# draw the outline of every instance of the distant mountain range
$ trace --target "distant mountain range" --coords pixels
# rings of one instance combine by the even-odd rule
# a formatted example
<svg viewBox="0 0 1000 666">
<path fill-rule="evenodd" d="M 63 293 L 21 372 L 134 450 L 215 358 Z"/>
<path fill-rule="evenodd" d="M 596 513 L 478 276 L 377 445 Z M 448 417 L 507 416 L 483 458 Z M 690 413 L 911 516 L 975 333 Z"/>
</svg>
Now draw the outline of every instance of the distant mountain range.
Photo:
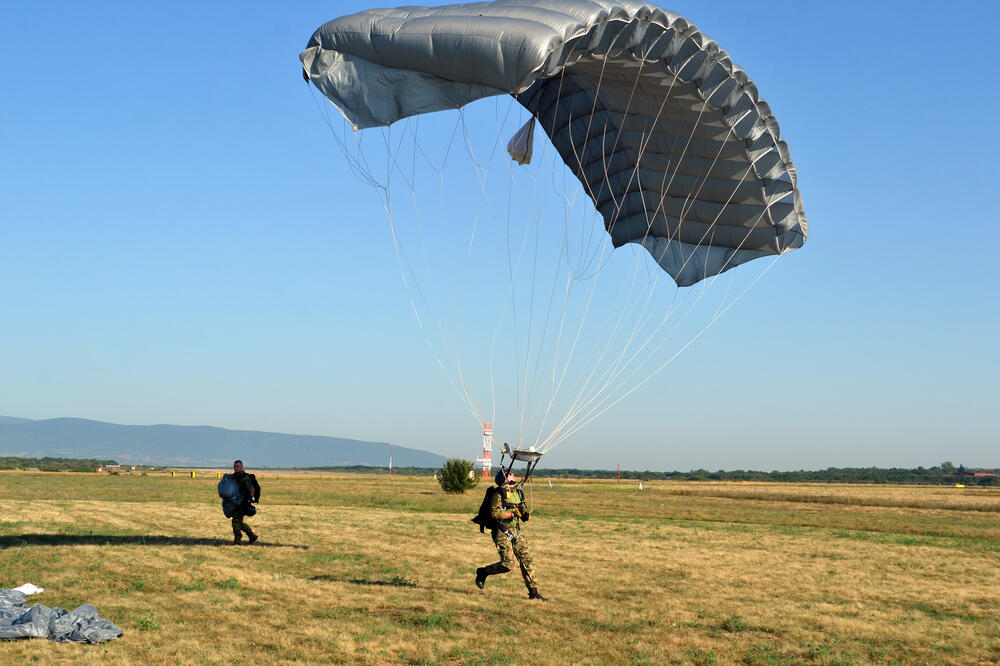
<svg viewBox="0 0 1000 666">
<path fill-rule="evenodd" d="M 0 456 L 86 458 L 113 459 L 124 464 L 203 466 L 229 466 L 237 458 L 244 460 L 248 468 L 271 467 L 290 468 L 357 465 L 386 466 L 389 460 L 389 444 L 382 442 L 371 442 L 325 436 L 298 435 L 257 431 L 233 430 L 208 426 L 145 425 L 122 425 L 78 418 L 61 418 L 37 420 L 0 416 Z M 400 467 L 441 467 L 445 460 L 443 456 L 412 448 L 392 446 L 393 465 Z"/>
</svg>

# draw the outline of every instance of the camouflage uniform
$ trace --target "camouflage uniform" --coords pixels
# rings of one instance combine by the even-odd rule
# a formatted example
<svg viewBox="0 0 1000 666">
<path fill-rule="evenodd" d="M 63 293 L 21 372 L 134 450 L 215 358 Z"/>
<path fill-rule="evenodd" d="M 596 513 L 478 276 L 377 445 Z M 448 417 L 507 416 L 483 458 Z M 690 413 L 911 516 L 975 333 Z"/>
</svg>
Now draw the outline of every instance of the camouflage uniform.
<svg viewBox="0 0 1000 666">
<path fill-rule="evenodd" d="M 530 591 L 537 588 L 537 582 L 532 565 L 532 558 L 525 538 L 520 532 L 521 519 L 515 514 L 513 518 L 504 520 L 500 517 L 513 506 L 520 503 L 523 511 L 523 504 L 516 490 L 501 488 L 493 495 L 491 509 L 492 516 L 500 526 L 491 530 L 491 535 L 500 556 L 500 561 L 479 570 L 486 576 L 506 573 L 512 570 L 516 559 L 526 586 Z"/>
<path fill-rule="evenodd" d="M 250 502 L 251 498 L 256 499 L 255 495 L 254 480 L 252 475 L 244 472 L 233 473 L 233 478 L 238 482 L 243 503 L 235 512 L 232 517 L 232 526 L 234 537 L 234 542 L 239 544 L 242 540 L 242 533 L 245 532 L 252 542 L 257 540 L 256 536 L 248 525 L 243 522 L 245 515 L 243 507 Z"/>
</svg>

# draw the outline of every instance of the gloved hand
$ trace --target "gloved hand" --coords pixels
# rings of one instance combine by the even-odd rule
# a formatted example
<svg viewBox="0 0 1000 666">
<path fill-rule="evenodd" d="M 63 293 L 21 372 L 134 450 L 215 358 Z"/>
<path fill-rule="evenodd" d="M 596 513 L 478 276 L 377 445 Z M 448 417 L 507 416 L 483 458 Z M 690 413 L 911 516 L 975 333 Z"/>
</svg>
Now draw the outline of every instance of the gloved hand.
<svg viewBox="0 0 1000 666">
<path fill-rule="evenodd" d="M 530 519 L 530 512 L 528 511 L 524 511 L 521 517 L 523 521 L 524 522 L 528 522 Z"/>
</svg>

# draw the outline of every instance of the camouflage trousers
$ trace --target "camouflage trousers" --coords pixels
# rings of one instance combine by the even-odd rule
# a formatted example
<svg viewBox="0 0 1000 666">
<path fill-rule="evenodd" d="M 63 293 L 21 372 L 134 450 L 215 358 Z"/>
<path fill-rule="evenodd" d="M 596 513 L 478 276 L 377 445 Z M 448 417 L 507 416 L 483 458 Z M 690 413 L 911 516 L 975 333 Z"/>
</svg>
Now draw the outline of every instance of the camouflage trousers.
<svg viewBox="0 0 1000 666">
<path fill-rule="evenodd" d="M 232 517 L 232 527 L 234 536 L 234 540 L 238 542 L 242 540 L 242 532 L 245 532 L 249 538 L 254 534 L 250 527 L 244 522 L 244 514 L 238 510 Z"/>
<path fill-rule="evenodd" d="M 526 586 L 529 589 L 537 587 L 537 581 L 533 569 L 533 561 L 525 537 L 513 531 L 516 537 L 513 542 L 502 530 L 492 530 L 491 535 L 498 551 L 500 558 L 499 562 L 484 567 L 484 572 L 487 576 L 507 573 L 513 569 L 516 559 Z"/>
</svg>

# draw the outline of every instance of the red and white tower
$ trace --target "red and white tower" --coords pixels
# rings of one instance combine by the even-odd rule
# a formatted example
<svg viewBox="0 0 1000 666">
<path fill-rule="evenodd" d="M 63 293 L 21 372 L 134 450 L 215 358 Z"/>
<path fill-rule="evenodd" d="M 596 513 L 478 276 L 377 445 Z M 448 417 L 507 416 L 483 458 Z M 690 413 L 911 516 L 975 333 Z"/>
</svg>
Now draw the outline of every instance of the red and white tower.
<svg viewBox="0 0 1000 666">
<path fill-rule="evenodd" d="M 475 461 L 482 465 L 482 478 L 487 479 L 492 477 L 491 471 L 492 465 L 491 457 L 493 433 L 492 423 L 483 423 L 483 450 L 482 457 Z"/>
</svg>

